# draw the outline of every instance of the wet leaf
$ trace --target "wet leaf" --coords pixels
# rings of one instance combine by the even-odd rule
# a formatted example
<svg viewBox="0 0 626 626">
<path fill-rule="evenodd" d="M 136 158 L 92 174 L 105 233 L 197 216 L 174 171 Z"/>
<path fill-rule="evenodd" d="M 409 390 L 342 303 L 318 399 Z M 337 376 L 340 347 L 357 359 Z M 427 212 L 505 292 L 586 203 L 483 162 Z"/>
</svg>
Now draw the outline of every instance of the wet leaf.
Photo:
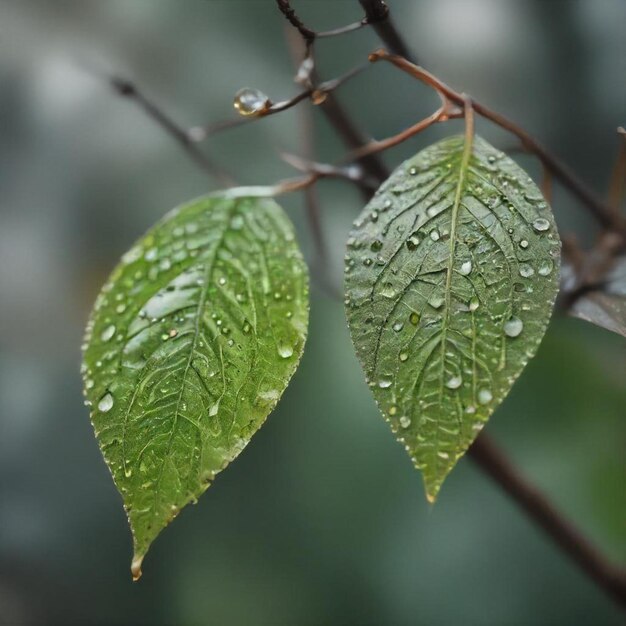
<svg viewBox="0 0 626 626">
<path fill-rule="evenodd" d="M 98 296 L 87 330 L 83 368 L 84 386 L 99 444 L 124 502 L 134 538 L 133 576 L 139 578 L 142 559 L 156 536 L 188 502 L 195 502 L 219 472 L 237 457 L 277 403 L 296 368 L 304 347 L 308 318 L 308 275 L 290 223 L 281 208 L 271 199 L 216 195 L 197 200 L 169 214 L 126 254 Z"/>
<path fill-rule="evenodd" d="M 378 406 L 417 467 L 422 470 L 428 499 L 434 501 L 445 477 L 468 448 L 537 349 L 549 320 L 558 288 L 560 243 L 551 212 L 535 183 L 513 161 L 478 137 L 467 144 L 463 137 L 453 137 L 434 144 L 400 166 L 381 187 L 356 222 L 348 243 L 346 262 L 346 309 L 353 342 Z"/>
<path fill-rule="evenodd" d="M 606 282 L 602 290 L 594 290 L 578 298 L 569 311 L 571 315 L 626 337 L 626 257 L 620 257 L 606 277 Z"/>
</svg>

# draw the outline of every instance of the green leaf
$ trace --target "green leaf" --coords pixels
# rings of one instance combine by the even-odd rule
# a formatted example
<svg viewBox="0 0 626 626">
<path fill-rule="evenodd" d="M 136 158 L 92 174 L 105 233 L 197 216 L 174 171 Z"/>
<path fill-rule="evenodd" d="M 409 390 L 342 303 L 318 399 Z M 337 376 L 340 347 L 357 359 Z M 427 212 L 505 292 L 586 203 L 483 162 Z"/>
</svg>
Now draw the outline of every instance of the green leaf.
<svg viewBox="0 0 626 626">
<path fill-rule="evenodd" d="M 428 500 L 434 501 L 446 476 L 463 455 L 537 349 L 549 320 L 558 288 L 560 242 L 550 209 L 532 180 L 513 161 L 480 138 L 452 137 L 434 144 L 397 168 L 362 212 L 349 239 L 346 260 L 346 310 L 353 343 L 379 408 L 418 469 L 422 470 Z"/>
<path fill-rule="evenodd" d="M 98 296 L 87 330 L 83 366 L 84 386 L 97 439 L 124 502 L 134 539 L 133 577 L 140 577 L 142 559 L 159 532 L 190 502 L 195 502 L 221 470 L 239 455 L 279 400 L 298 364 L 305 342 L 308 319 L 308 274 L 287 216 L 273 200 L 254 197 L 237 197 L 233 190 L 197 200 L 170 213 L 126 254 Z"/>
</svg>

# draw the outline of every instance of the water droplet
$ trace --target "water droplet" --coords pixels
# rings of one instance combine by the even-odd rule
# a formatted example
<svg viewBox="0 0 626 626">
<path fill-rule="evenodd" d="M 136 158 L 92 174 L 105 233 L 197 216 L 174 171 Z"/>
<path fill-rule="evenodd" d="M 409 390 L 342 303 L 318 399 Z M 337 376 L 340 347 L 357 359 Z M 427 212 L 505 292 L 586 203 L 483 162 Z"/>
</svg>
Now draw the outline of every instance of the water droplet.
<svg viewBox="0 0 626 626">
<path fill-rule="evenodd" d="M 453 376 L 446 382 L 446 386 L 450 389 L 457 389 L 461 386 L 462 382 L 462 380 L 461 376 Z"/>
<path fill-rule="evenodd" d="M 488 389 L 481 389 L 478 393 L 478 400 L 480 404 L 484 405 L 490 403 L 493 398 L 492 392 Z"/>
<path fill-rule="evenodd" d="M 415 250 L 418 246 L 420 242 L 418 237 L 416 235 L 412 235 L 407 239 L 406 244 L 406 246 L 409 251 L 411 251 Z"/>
<path fill-rule="evenodd" d="M 543 232 L 548 230 L 550 228 L 550 224 L 548 220 L 544 218 L 537 218 L 533 223 L 532 225 L 535 230 L 539 232 Z"/>
<path fill-rule="evenodd" d="M 239 230 L 243 227 L 244 223 L 244 218 L 240 215 L 235 215 L 232 219 L 230 223 L 230 227 L 234 230 Z"/>
<path fill-rule="evenodd" d="M 227 281 L 226 278 L 222 277 L 220 277 L 218 281 L 218 283 L 221 287 L 222 286 L 226 285 Z"/>
<path fill-rule="evenodd" d="M 400 416 L 399 422 L 402 428 L 408 428 L 411 424 L 411 420 L 410 418 L 406 416 L 402 416 L 401 418 Z"/>
<path fill-rule="evenodd" d="M 440 238 L 440 234 L 438 230 L 437 229 L 433 229 L 430 233 L 429 235 L 432 241 L 438 241 Z"/>
<path fill-rule="evenodd" d="M 178 334 L 178 330 L 176 329 L 170 329 L 168 333 L 169 337 L 172 338 L 176 337 Z"/>
<path fill-rule="evenodd" d="M 428 302 L 433 308 L 438 309 L 442 306 L 444 302 L 444 298 L 441 296 L 437 295 L 433 295 L 429 300 Z"/>
<path fill-rule="evenodd" d="M 115 310 L 119 314 L 123 313 L 126 309 L 126 305 L 122 303 L 120 304 L 118 304 Z"/>
<path fill-rule="evenodd" d="M 366 258 L 365 260 L 364 258 L 363 264 L 367 267 L 371 266 L 373 262 L 371 258 Z"/>
<path fill-rule="evenodd" d="M 100 336 L 101 340 L 106 342 L 113 338 L 115 334 L 116 329 L 115 325 L 109 325 L 108 327 L 104 329 Z"/>
<path fill-rule="evenodd" d="M 236 110 L 243 116 L 250 116 L 259 115 L 265 112 L 271 105 L 269 97 L 258 89 L 243 88 L 236 93 L 233 104 Z"/>
<path fill-rule="evenodd" d="M 85 381 L 85 389 L 90 389 L 94 387 L 94 381 L 91 379 L 89 379 Z"/>
<path fill-rule="evenodd" d="M 158 250 L 156 247 L 152 247 L 154 248 L 150 248 L 145 254 L 144 257 L 146 261 L 152 261 L 156 259 L 158 254 Z"/>
<path fill-rule="evenodd" d="M 102 412 L 107 412 L 113 407 L 114 401 L 112 394 L 108 391 L 100 400 L 98 404 L 98 409 Z"/>
<path fill-rule="evenodd" d="M 394 405 L 393 405 L 388 409 L 388 413 L 390 416 L 394 416 L 397 412 L 397 407 Z"/>
<path fill-rule="evenodd" d="M 407 361 L 409 356 L 407 352 L 401 352 L 399 355 L 399 359 L 401 362 L 405 362 Z"/>
<path fill-rule="evenodd" d="M 293 349 L 292 347 L 287 345 L 283 345 L 278 348 L 278 352 L 281 357 L 285 359 L 290 358 L 293 354 Z"/>
<path fill-rule="evenodd" d="M 442 459 L 446 460 L 449 459 L 449 454 L 441 451 L 442 452 L 437 452 L 437 456 L 438 456 Z"/>
<path fill-rule="evenodd" d="M 538 269 L 538 274 L 542 276 L 548 276 L 552 273 L 554 264 L 550 259 L 548 259 L 541 262 Z"/>
<path fill-rule="evenodd" d="M 506 335 L 512 338 L 516 337 L 520 335 L 523 329 L 523 321 L 516 317 L 512 317 L 504 323 L 504 331 Z"/>
<path fill-rule="evenodd" d="M 410 323 L 416 326 L 418 325 L 420 318 L 420 316 L 417 312 L 413 312 L 409 315 L 409 319 Z"/>
<path fill-rule="evenodd" d="M 396 291 L 392 284 L 390 283 L 386 283 L 381 291 L 381 295 L 384 297 L 389 298 L 394 298 L 396 295 Z"/>
<path fill-rule="evenodd" d="M 468 405 L 465 409 L 465 413 L 469 414 L 473 414 L 476 412 L 476 408 L 472 405 Z"/>
<path fill-rule="evenodd" d="M 413 166 L 411 166 L 408 171 L 409 174 L 413 176 L 417 175 L 418 174 L 418 170 L 417 167 Z"/>
<path fill-rule="evenodd" d="M 382 248 L 383 244 L 380 240 L 377 239 L 372 242 L 371 246 L 370 246 L 372 251 L 378 251 Z"/>
<path fill-rule="evenodd" d="M 523 239 L 519 242 L 520 247 L 524 249 L 528 248 L 529 244 L 529 243 L 527 240 Z"/>
<path fill-rule="evenodd" d="M 471 273 L 472 269 L 472 262 L 468 260 L 468 261 L 463 262 L 460 267 L 459 272 L 462 275 L 468 275 Z"/>
<path fill-rule="evenodd" d="M 391 387 L 392 383 L 393 382 L 389 379 L 383 379 L 378 382 L 378 384 L 379 388 L 384 389 Z"/>
<path fill-rule="evenodd" d="M 530 265 L 526 264 L 522 264 L 519 268 L 519 272 L 521 276 L 526 278 L 530 277 L 534 275 L 534 270 Z"/>
<path fill-rule="evenodd" d="M 402 322 L 396 322 L 392 327 L 395 332 L 399 332 L 403 329 L 404 325 Z"/>
</svg>

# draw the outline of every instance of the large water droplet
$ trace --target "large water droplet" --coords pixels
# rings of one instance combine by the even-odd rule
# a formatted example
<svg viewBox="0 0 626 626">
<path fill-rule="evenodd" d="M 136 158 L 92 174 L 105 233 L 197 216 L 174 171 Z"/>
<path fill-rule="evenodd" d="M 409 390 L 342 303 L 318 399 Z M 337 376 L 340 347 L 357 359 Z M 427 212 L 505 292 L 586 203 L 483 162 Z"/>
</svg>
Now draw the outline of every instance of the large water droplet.
<svg viewBox="0 0 626 626">
<path fill-rule="evenodd" d="M 383 389 L 385 389 L 391 387 L 392 383 L 393 382 L 389 379 L 382 379 L 378 382 L 378 386 Z"/>
<path fill-rule="evenodd" d="M 471 273 L 472 269 L 472 262 L 468 260 L 468 261 L 463 262 L 460 267 L 459 272 L 462 275 L 468 275 Z"/>
<path fill-rule="evenodd" d="M 504 323 L 504 331 L 506 335 L 513 338 L 519 336 L 523 329 L 523 321 L 516 317 L 512 317 Z"/>
<path fill-rule="evenodd" d="M 98 409 L 102 412 L 108 412 L 112 408 L 114 403 L 114 399 L 111 393 L 107 392 L 100 400 L 98 404 Z"/>
<path fill-rule="evenodd" d="M 241 116 L 250 116 L 259 115 L 263 113 L 271 106 L 271 102 L 267 95 L 257 89 L 243 88 L 236 93 L 234 100 L 234 106 Z"/>
<path fill-rule="evenodd" d="M 278 348 L 278 352 L 281 357 L 285 359 L 290 358 L 293 354 L 293 349 L 291 346 L 283 345 Z"/>
<path fill-rule="evenodd" d="M 446 386 L 450 389 L 457 389 L 461 386 L 462 382 L 462 380 L 461 376 L 453 376 L 446 382 Z"/>
<path fill-rule="evenodd" d="M 108 327 L 104 329 L 100 336 L 101 340 L 105 342 L 110 340 L 115 334 L 116 329 L 115 325 L 109 325 Z"/>
<path fill-rule="evenodd" d="M 519 272 L 521 276 L 526 278 L 530 277 L 534 275 L 534 270 L 530 265 L 526 264 L 522 264 L 519 268 Z"/>
<path fill-rule="evenodd" d="M 546 259 L 539 264 L 538 270 L 538 274 L 542 276 L 548 276 L 552 273 L 554 265 L 550 259 Z"/>
<path fill-rule="evenodd" d="M 539 232 L 543 232 L 548 230 L 550 226 L 550 224 L 548 220 L 544 218 L 536 218 L 538 219 L 534 220 L 532 225 L 535 230 Z"/>
<path fill-rule="evenodd" d="M 480 404 L 484 405 L 490 403 L 493 398 L 492 392 L 488 389 L 481 389 L 478 393 L 478 400 Z"/>
<path fill-rule="evenodd" d="M 442 306 L 444 302 L 444 298 L 438 295 L 433 295 L 429 300 L 428 302 L 433 308 L 438 309 Z"/>
<path fill-rule="evenodd" d="M 410 418 L 406 416 L 402 416 L 399 420 L 400 424 L 402 428 L 408 428 L 411 424 L 411 420 Z"/>
</svg>

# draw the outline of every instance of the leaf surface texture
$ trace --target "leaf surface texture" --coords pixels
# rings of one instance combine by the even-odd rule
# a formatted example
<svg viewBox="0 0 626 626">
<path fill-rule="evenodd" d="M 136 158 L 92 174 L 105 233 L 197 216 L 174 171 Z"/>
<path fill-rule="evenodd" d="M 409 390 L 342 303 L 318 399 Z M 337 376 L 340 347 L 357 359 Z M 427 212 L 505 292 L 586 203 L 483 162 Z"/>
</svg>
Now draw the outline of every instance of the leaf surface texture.
<svg viewBox="0 0 626 626">
<path fill-rule="evenodd" d="M 125 255 L 98 297 L 87 329 L 83 367 L 84 387 L 98 441 L 124 502 L 134 539 L 133 575 L 138 578 L 142 560 L 155 536 L 190 502 L 195 502 L 221 470 L 237 457 L 275 406 L 297 366 L 304 347 L 308 320 L 308 276 L 291 224 L 281 208 L 272 199 L 248 197 L 233 198 L 227 194 L 204 197 L 170 213 Z"/>
<path fill-rule="evenodd" d="M 560 242 L 551 211 L 537 186 L 512 160 L 480 138 L 454 137 L 433 144 L 397 168 L 362 212 L 348 240 L 346 260 L 346 311 L 353 342 L 378 406 L 416 466 L 422 471 L 428 499 L 434 502 L 443 481 L 506 395 L 530 358 L 534 356 L 548 324 L 558 289 Z"/>
</svg>

